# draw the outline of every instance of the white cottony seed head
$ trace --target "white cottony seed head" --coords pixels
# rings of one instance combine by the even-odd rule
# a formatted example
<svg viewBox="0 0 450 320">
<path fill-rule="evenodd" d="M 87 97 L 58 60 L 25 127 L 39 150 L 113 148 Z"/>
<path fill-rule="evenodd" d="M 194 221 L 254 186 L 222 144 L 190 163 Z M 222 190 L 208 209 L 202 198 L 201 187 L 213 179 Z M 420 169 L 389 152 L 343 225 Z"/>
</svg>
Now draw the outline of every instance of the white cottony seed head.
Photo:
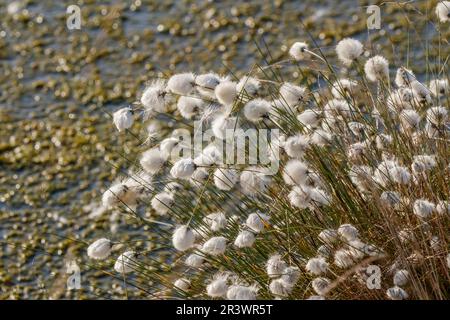
<svg viewBox="0 0 450 320">
<path fill-rule="evenodd" d="M 200 255 L 196 253 L 192 253 L 186 258 L 185 263 L 188 266 L 194 268 L 200 268 L 204 261 L 204 258 Z"/>
<path fill-rule="evenodd" d="M 331 244 L 337 241 L 339 237 L 339 235 L 337 231 L 333 229 L 325 229 L 321 231 L 318 236 L 320 240 L 324 242 L 326 244 Z"/>
<path fill-rule="evenodd" d="M 257 95 L 261 85 L 259 80 L 255 78 L 248 76 L 244 76 L 243 79 L 242 77 L 236 87 L 238 94 L 244 94 L 248 95 L 252 97 Z"/>
<path fill-rule="evenodd" d="M 360 56 L 362 55 L 363 51 L 363 46 L 361 42 L 357 40 L 350 38 L 346 38 L 342 40 L 341 40 L 336 47 L 336 52 L 338 56 L 338 57 L 344 65 L 348 66 L 355 60 Z"/>
<path fill-rule="evenodd" d="M 393 286 L 395 287 L 389 288 L 386 292 L 386 293 L 389 299 L 394 300 L 404 300 L 408 298 L 408 295 L 406 291 L 401 288 L 397 286 Z"/>
<path fill-rule="evenodd" d="M 317 258 L 313 258 L 309 259 L 306 265 L 306 270 L 311 273 L 315 275 L 320 275 L 327 272 L 328 266 L 328 264 L 323 257 L 319 257 Z"/>
<path fill-rule="evenodd" d="M 295 42 L 291 47 L 289 51 L 289 55 L 294 59 L 298 61 L 303 60 L 309 56 L 308 52 L 305 51 L 308 50 L 308 45 L 304 42 Z"/>
<path fill-rule="evenodd" d="M 297 116 L 298 121 L 305 126 L 312 127 L 317 127 L 320 123 L 320 119 L 321 121 L 322 114 L 320 110 L 319 110 L 308 109 L 303 112 Z"/>
<path fill-rule="evenodd" d="M 248 121 L 255 122 L 255 123 L 268 118 L 270 112 L 271 106 L 269 102 L 263 99 L 255 99 L 248 102 L 247 103 L 244 107 L 244 114 Z"/>
<path fill-rule="evenodd" d="M 450 21 L 450 1 L 440 1 L 437 5 L 435 11 L 436 15 L 441 23 L 445 23 L 449 21 Z"/>
<path fill-rule="evenodd" d="M 283 271 L 283 275 L 281 276 L 281 280 L 284 282 L 285 286 L 292 288 L 297 283 L 300 278 L 300 271 L 298 267 L 291 266 L 286 268 Z"/>
<path fill-rule="evenodd" d="M 448 79 L 434 79 L 430 81 L 429 88 L 432 93 L 436 96 L 440 96 L 444 95 L 449 94 L 450 90 L 450 85 Z"/>
<path fill-rule="evenodd" d="M 349 224 L 343 224 L 338 228 L 338 232 L 341 237 L 347 241 L 350 241 L 358 239 L 359 233 L 358 231 L 353 225 Z"/>
<path fill-rule="evenodd" d="M 183 118 L 188 119 L 188 120 L 201 113 L 205 107 L 205 104 L 203 100 L 199 98 L 195 97 L 187 96 L 181 96 L 178 100 L 177 104 L 177 108 Z"/>
<path fill-rule="evenodd" d="M 241 186 L 241 191 L 245 194 L 250 196 L 260 194 L 265 192 L 271 183 L 271 179 L 269 175 L 266 175 L 263 169 L 259 167 L 250 167 L 243 170 L 239 178 L 240 188 Z"/>
<path fill-rule="evenodd" d="M 221 275 L 216 277 L 211 283 L 207 285 L 206 289 L 207 293 L 207 295 L 213 298 L 225 297 L 227 293 L 228 290 L 227 277 L 226 275 Z"/>
<path fill-rule="evenodd" d="M 237 95 L 236 83 L 231 81 L 224 81 L 215 87 L 215 94 L 218 101 L 222 104 L 226 106 L 231 106 L 233 103 Z"/>
<path fill-rule="evenodd" d="M 413 91 L 415 101 L 421 103 L 426 103 L 431 104 L 432 102 L 432 92 L 423 84 L 416 80 L 415 80 L 410 83 L 410 85 Z"/>
<path fill-rule="evenodd" d="M 285 150 L 288 155 L 293 158 L 302 158 L 309 145 L 309 138 L 306 136 L 301 134 L 297 134 L 297 135 L 289 137 L 286 141 L 284 145 Z"/>
<path fill-rule="evenodd" d="M 340 99 L 353 98 L 357 95 L 358 91 L 358 82 L 353 80 L 343 78 L 338 80 L 333 84 L 332 89 L 332 94 L 336 99 Z"/>
<path fill-rule="evenodd" d="M 284 166 L 283 175 L 283 180 L 289 185 L 299 185 L 306 184 L 308 177 L 308 168 L 305 163 L 301 161 L 296 159 L 292 159 L 287 162 L 285 168 Z"/>
<path fill-rule="evenodd" d="M 190 94 L 193 90 L 195 85 L 194 74 L 190 73 L 181 73 L 183 74 L 178 74 L 174 75 L 168 80 L 167 85 L 168 90 L 169 90 L 174 93 L 179 95 L 186 96 Z"/>
<path fill-rule="evenodd" d="M 249 287 L 241 285 L 231 285 L 228 289 L 227 294 L 227 296 L 226 294 L 228 300 L 254 300 L 256 299 L 257 289 L 254 287 Z"/>
<path fill-rule="evenodd" d="M 225 115 L 218 116 L 212 123 L 212 129 L 215 137 L 216 137 L 221 140 L 230 139 L 228 138 L 233 138 L 237 129 L 239 129 L 238 121 L 236 117 L 229 117 L 225 113 Z"/>
<path fill-rule="evenodd" d="M 203 96 L 210 99 L 215 99 L 215 93 L 214 91 L 216 87 L 221 81 L 221 77 L 218 75 L 214 73 L 207 73 L 209 74 L 204 74 L 196 76 L 195 79 L 195 83 L 197 87 L 196 87 L 198 92 Z"/>
<path fill-rule="evenodd" d="M 238 181 L 239 179 L 239 172 L 233 169 L 227 169 L 217 168 L 214 172 L 214 182 L 215 186 L 221 190 L 228 191 L 232 189 Z"/>
<path fill-rule="evenodd" d="M 375 56 L 367 60 L 367 61 L 364 68 L 366 76 L 370 81 L 374 82 L 379 81 L 388 80 L 389 76 L 389 64 L 387 60 L 383 57 L 381 56 Z"/>
<path fill-rule="evenodd" d="M 171 208 L 174 203 L 174 198 L 172 194 L 167 192 L 160 192 L 153 197 L 151 201 L 151 207 L 155 210 L 156 214 L 161 215 L 166 215 Z"/>
<path fill-rule="evenodd" d="M 131 108 L 127 107 L 128 108 L 123 108 L 113 113 L 113 121 L 115 125 L 119 132 L 121 132 L 131 127 L 132 126 L 134 121 L 133 112 Z"/>
<path fill-rule="evenodd" d="M 137 269 L 137 265 L 135 261 L 136 257 L 136 253 L 133 251 L 127 251 L 125 252 L 119 256 L 115 263 L 114 268 L 116 272 L 120 273 L 124 273 L 124 274 L 132 272 L 136 267 Z"/>
<path fill-rule="evenodd" d="M 226 215 L 222 212 L 216 212 L 218 213 L 213 213 L 206 216 L 203 220 L 211 229 L 213 231 L 218 231 L 226 227 L 227 223 Z"/>
<path fill-rule="evenodd" d="M 171 101 L 166 90 L 166 85 L 165 81 L 161 80 L 156 80 L 151 83 L 144 91 L 141 97 L 140 102 L 148 112 L 154 111 L 159 112 L 167 112 L 167 104 Z"/>
<path fill-rule="evenodd" d="M 437 106 L 438 107 L 433 107 L 427 110 L 426 118 L 428 122 L 434 125 L 435 126 L 440 126 L 445 125 L 448 120 L 448 112 L 446 108 L 445 107 Z"/>
<path fill-rule="evenodd" d="M 174 283 L 174 287 L 180 290 L 184 291 L 188 291 L 190 287 L 191 283 L 190 280 L 189 280 L 185 278 L 179 278 L 181 279 L 177 279 Z"/>
<path fill-rule="evenodd" d="M 440 200 L 436 206 L 436 212 L 440 215 L 446 215 L 450 214 L 450 201 Z"/>
<path fill-rule="evenodd" d="M 314 290 L 317 294 L 322 296 L 327 294 L 329 285 L 331 283 L 329 279 L 322 277 L 318 277 L 320 278 L 315 278 L 312 282 L 312 286 Z"/>
<path fill-rule="evenodd" d="M 286 283 L 281 279 L 275 279 L 270 282 L 269 286 L 269 290 L 274 296 L 279 297 L 284 297 L 288 296 L 291 292 L 292 291 L 292 287 L 286 285 Z"/>
<path fill-rule="evenodd" d="M 339 249 L 341 250 L 336 251 L 334 255 L 334 264 L 340 268 L 345 269 L 346 269 L 352 266 L 355 262 L 352 254 L 349 250 L 343 249 Z"/>
<path fill-rule="evenodd" d="M 288 195 L 288 198 L 292 206 L 302 209 L 303 209 L 307 208 L 310 204 L 311 200 L 311 188 L 307 186 L 301 185 L 303 186 L 297 186 L 293 187 L 291 191 Z"/>
<path fill-rule="evenodd" d="M 191 177 L 194 172 L 196 168 L 196 166 L 193 160 L 191 159 L 181 159 L 176 162 L 173 166 L 170 171 L 170 174 L 175 178 L 187 179 Z"/>
<path fill-rule="evenodd" d="M 300 103 L 305 101 L 307 96 L 307 92 L 306 88 L 292 84 L 293 83 L 284 83 L 280 88 L 279 92 L 280 92 L 281 99 L 286 102 L 289 106 L 294 106 Z"/>
<path fill-rule="evenodd" d="M 158 148 L 152 148 L 152 149 L 145 151 L 142 155 L 140 161 L 140 163 L 143 169 L 147 172 L 151 174 L 156 174 L 162 167 L 165 161 L 165 159 Z"/>
<path fill-rule="evenodd" d="M 234 242 L 234 245 L 239 248 L 250 247 L 252 247 L 255 241 L 255 235 L 251 232 L 246 230 L 242 230 L 244 231 L 239 232 Z"/>
<path fill-rule="evenodd" d="M 175 248 L 180 251 L 185 251 L 189 249 L 194 245 L 195 237 L 195 236 L 192 230 L 187 227 L 189 226 L 184 225 L 183 226 L 179 226 L 174 232 L 172 238 L 172 242 Z"/>
<path fill-rule="evenodd" d="M 269 216 L 259 212 L 255 212 L 257 213 L 253 213 L 248 216 L 246 222 L 246 226 L 251 229 L 252 232 L 258 233 L 264 230 L 264 226 L 269 223 L 267 222 L 270 218 Z"/>
<path fill-rule="evenodd" d="M 398 68 L 396 73 L 395 82 L 396 83 L 398 87 L 409 87 L 412 82 L 416 80 L 414 73 L 410 70 L 404 67 L 399 67 L 401 68 Z"/>
<path fill-rule="evenodd" d="M 278 277 L 282 276 L 283 273 L 287 266 L 286 262 L 283 261 L 280 255 L 276 254 L 269 257 L 269 258 L 266 265 L 266 268 L 268 276 L 272 278 L 274 277 Z"/>
<path fill-rule="evenodd" d="M 220 237 L 215 237 L 211 238 L 203 244 L 202 249 L 201 249 L 203 252 L 214 256 L 222 254 L 225 252 L 227 243 L 227 239 L 223 237 L 219 236 Z"/>
<path fill-rule="evenodd" d="M 407 284 L 409 279 L 409 273 L 407 270 L 401 269 L 403 270 L 399 270 L 394 274 L 393 281 L 394 285 L 397 286 L 403 286 Z"/>
</svg>

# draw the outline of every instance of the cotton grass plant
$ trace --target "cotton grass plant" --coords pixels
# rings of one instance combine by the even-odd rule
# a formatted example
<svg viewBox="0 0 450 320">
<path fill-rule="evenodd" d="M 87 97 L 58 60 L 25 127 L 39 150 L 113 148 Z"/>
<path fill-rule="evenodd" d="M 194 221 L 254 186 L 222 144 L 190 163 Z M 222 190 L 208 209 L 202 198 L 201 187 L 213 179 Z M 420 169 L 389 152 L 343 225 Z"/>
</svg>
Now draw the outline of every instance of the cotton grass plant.
<svg viewBox="0 0 450 320">
<path fill-rule="evenodd" d="M 325 53 L 303 40 L 294 43 L 288 51 L 288 59 L 256 68 L 239 79 L 233 75 L 182 73 L 163 79 L 156 79 L 145 88 L 137 103 L 115 112 L 112 119 L 120 135 L 130 130 L 138 118 L 148 125 L 147 149 L 134 161 L 129 161 L 130 169 L 103 194 L 102 203 L 106 208 L 132 217 L 158 235 L 159 245 L 173 247 L 170 261 L 156 260 L 151 252 L 127 243 L 112 251 L 112 240 L 102 238 L 92 243 L 86 251 L 93 261 L 105 260 L 102 266 L 130 285 L 149 294 L 149 298 L 244 299 L 449 299 L 450 275 L 449 234 L 450 202 L 450 144 L 448 55 L 442 58 L 434 79 L 422 83 L 408 67 L 391 64 L 381 53 L 364 56 L 367 48 L 357 39 L 345 38 L 336 44 L 337 65 L 333 65 Z M 261 151 L 279 164 L 279 170 L 273 174 L 264 164 L 226 164 L 222 148 L 238 138 L 232 134 L 242 128 L 281 132 Z M 202 130 L 211 130 L 214 138 L 197 151 L 180 138 L 181 129 L 195 135 L 193 120 L 202 122 Z M 321 67 L 309 70 L 320 82 L 289 80 L 282 73 L 282 68 L 295 67 L 303 74 L 310 64 Z M 374 265 L 381 269 L 381 289 L 370 289 L 367 268 Z M 448 28 L 448 1 L 443 1 L 435 8 L 440 28 Z M 189 150 L 181 158 L 173 159 L 180 149 Z"/>
</svg>

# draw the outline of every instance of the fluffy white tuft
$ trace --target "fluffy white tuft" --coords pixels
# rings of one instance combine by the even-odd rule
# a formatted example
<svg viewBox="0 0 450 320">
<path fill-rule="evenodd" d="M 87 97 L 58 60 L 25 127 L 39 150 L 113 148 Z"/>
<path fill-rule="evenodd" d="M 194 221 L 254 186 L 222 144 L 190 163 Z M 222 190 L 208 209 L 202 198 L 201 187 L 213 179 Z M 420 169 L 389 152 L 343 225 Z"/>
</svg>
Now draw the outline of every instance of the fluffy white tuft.
<svg viewBox="0 0 450 320">
<path fill-rule="evenodd" d="M 307 51 L 305 50 L 308 50 L 308 46 L 307 43 L 303 42 L 295 42 L 291 47 L 289 50 L 289 55 L 294 59 L 298 61 L 306 59 L 309 55 Z"/>
<path fill-rule="evenodd" d="M 180 290 L 184 291 L 188 291 L 190 288 L 191 284 L 190 280 L 189 280 L 185 278 L 178 278 L 174 283 L 174 287 Z"/>
<path fill-rule="evenodd" d="M 186 258 L 185 263 L 188 266 L 193 268 L 197 268 L 201 267 L 204 261 L 204 257 L 196 253 L 192 253 Z"/>
<path fill-rule="evenodd" d="M 222 298 L 226 296 L 228 289 L 227 278 L 228 280 L 228 275 L 224 274 L 219 274 L 219 275 L 215 277 L 211 283 L 207 285 L 206 290 L 208 296 L 214 298 L 218 298 L 222 297 Z"/>
<path fill-rule="evenodd" d="M 110 239 L 102 238 L 95 241 L 91 244 L 89 246 L 87 250 L 88 257 L 99 260 L 103 260 L 107 258 L 110 254 L 111 252 L 111 243 Z"/>
<path fill-rule="evenodd" d="M 378 55 L 369 59 L 365 64 L 364 68 L 366 76 L 370 81 L 375 82 L 379 81 L 388 80 L 389 78 L 389 65 L 388 60 L 383 57 Z"/>
<path fill-rule="evenodd" d="M 114 112 L 113 117 L 113 121 L 115 125 L 119 132 L 121 132 L 129 128 L 133 125 L 134 121 L 133 112 L 131 108 L 127 107 Z"/>
<path fill-rule="evenodd" d="M 214 73 L 207 73 L 209 74 L 204 74 L 196 76 L 195 78 L 195 82 L 197 90 L 202 96 L 211 99 L 215 99 L 215 93 L 214 91 L 216 87 L 221 81 L 221 77 L 218 75 Z"/>
<path fill-rule="evenodd" d="M 416 80 L 414 73 L 410 70 L 404 67 L 399 67 L 401 68 L 398 68 L 396 73 L 395 82 L 396 83 L 398 87 L 409 87 L 412 82 Z"/>
<path fill-rule="evenodd" d="M 440 96 L 447 95 L 450 93 L 450 85 L 448 79 L 434 79 L 430 81 L 429 88 L 430 90 L 433 94 L 434 95 L 438 97 Z"/>
<path fill-rule="evenodd" d="M 308 136 L 300 134 L 297 134 L 297 135 L 289 137 L 286 141 L 284 145 L 284 148 L 286 152 L 290 157 L 299 159 L 302 158 L 309 145 L 310 140 Z"/>
<path fill-rule="evenodd" d="M 177 108 L 183 118 L 187 119 L 191 119 L 203 111 L 205 104 L 203 100 L 199 98 L 195 97 L 187 96 L 181 96 L 178 100 L 177 104 Z"/>
<path fill-rule="evenodd" d="M 267 225 L 270 218 L 269 216 L 259 212 L 258 212 L 250 214 L 247 218 L 246 223 L 245 223 L 247 227 L 251 229 L 251 231 L 256 232 L 254 233 L 259 233 L 264 230 L 265 225 Z"/>
<path fill-rule="evenodd" d="M 241 78 L 236 87 L 236 89 L 239 94 L 243 94 L 243 93 L 251 97 L 255 96 L 257 95 L 259 91 L 261 86 L 260 81 L 255 78 L 248 76 L 243 76 L 245 77 Z"/>
<path fill-rule="evenodd" d="M 170 209 L 174 202 L 174 199 L 172 194 L 166 192 L 162 192 L 157 194 L 152 198 L 151 203 L 152 208 L 153 208 L 158 215 L 166 215 L 167 213 Z"/>
<path fill-rule="evenodd" d="M 342 40 L 341 40 L 336 47 L 336 52 L 340 61 L 345 65 L 348 66 L 355 60 L 360 56 L 362 55 L 363 51 L 363 46 L 361 42 L 357 40 L 350 38 L 346 38 Z"/>
<path fill-rule="evenodd" d="M 136 257 L 136 253 L 133 251 L 127 251 L 125 252 L 119 256 L 114 265 L 114 270 L 119 273 L 124 274 L 129 273 L 136 269 L 137 268 L 137 264 L 135 261 Z"/>
<path fill-rule="evenodd" d="M 168 90 L 176 94 L 184 96 L 188 95 L 193 91 L 195 83 L 194 76 L 194 74 L 190 73 L 181 73 L 183 74 L 178 74 L 174 75 L 168 80 L 167 85 Z"/>
<path fill-rule="evenodd" d="M 341 99 L 354 98 L 359 92 L 359 86 L 357 81 L 343 78 L 344 79 L 340 79 L 333 84 L 332 89 L 332 95 L 337 99 Z"/>
<path fill-rule="evenodd" d="M 414 202 L 413 209 L 414 214 L 421 218 L 425 219 L 430 217 L 435 210 L 436 208 L 435 204 L 427 200 L 421 199 L 419 199 Z"/>
<path fill-rule="evenodd" d="M 156 174 L 163 166 L 165 162 L 165 159 L 158 148 L 153 148 L 144 152 L 141 157 L 140 162 L 141 165 L 143 169 L 147 172 L 151 174 Z"/>
<path fill-rule="evenodd" d="M 346 269 L 350 267 L 355 263 L 353 255 L 349 250 L 344 249 L 340 249 L 335 252 L 334 257 L 334 264 L 338 267 L 344 269 Z"/>
<path fill-rule="evenodd" d="M 307 91 L 305 87 L 298 86 L 291 83 L 286 82 L 281 86 L 279 91 L 281 98 L 281 100 L 285 101 L 290 107 L 294 106 L 300 103 L 305 101 L 307 96 Z"/>
<path fill-rule="evenodd" d="M 206 216 L 203 220 L 211 229 L 213 231 L 218 231 L 226 227 L 227 223 L 226 215 L 222 212 L 216 212 L 218 213 L 213 213 Z"/>
<path fill-rule="evenodd" d="M 326 273 L 328 269 L 328 264 L 324 258 L 322 257 L 315 257 L 317 258 L 313 258 L 309 259 L 306 265 L 306 270 L 311 273 L 315 275 L 320 275 Z"/>
<path fill-rule="evenodd" d="M 269 102 L 263 99 L 255 99 L 246 103 L 244 107 L 244 115 L 246 119 L 252 122 L 258 122 L 264 119 L 268 119 L 271 108 L 271 106 Z"/>
<path fill-rule="evenodd" d="M 140 101 L 146 110 L 146 113 L 158 112 L 163 113 L 167 111 L 167 106 L 170 102 L 170 98 L 166 90 L 166 84 L 164 80 L 156 80 L 151 83 L 144 91 L 141 97 Z"/>
<path fill-rule="evenodd" d="M 214 182 L 215 186 L 221 190 L 228 191 L 232 189 L 238 181 L 239 179 L 239 174 L 237 170 L 231 169 L 221 168 L 217 168 L 214 172 Z"/>
<path fill-rule="evenodd" d="M 397 286 L 395 286 L 388 289 L 387 289 L 386 294 L 390 300 L 404 300 L 408 298 L 408 296 L 407 292 L 403 289 Z"/>
<path fill-rule="evenodd" d="M 195 237 L 195 236 L 192 230 L 187 227 L 189 226 L 184 225 L 182 226 L 177 227 L 173 234 L 172 238 L 172 242 L 175 248 L 176 249 L 180 251 L 185 251 L 189 249 L 194 245 Z"/>
<path fill-rule="evenodd" d="M 245 230 L 241 231 L 240 231 L 236 238 L 234 242 L 234 245 L 239 248 L 250 247 L 252 247 L 255 241 L 255 236 L 252 232 Z"/>
<path fill-rule="evenodd" d="M 238 121 L 236 117 L 230 117 L 226 115 L 219 115 L 212 123 L 212 129 L 215 136 L 216 137 L 222 140 L 229 139 L 233 138 L 235 136 L 235 132 L 238 128 L 239 130 Z"/>
<path fill-rule="evenodd" d="M 201 250 L 205 253 L 215 256 L 223 254 L 225 252 L 227 243 L 227 239 L 225 237 L 219 236 L 217 237 L 213 237 L 204 243 Z"/>
<path fill-rule="evenodd" d="M 170 171 L 170 174 L 175 178 L 186 179 L 190 178 L 196 169 L 197 167 L 192 159 L 182 159 L 175 162 Z"/>
<path fill-rule="evenodd" d="M 256 300 L 257 295 L 257 291 L 258 291 L 256 287 L 251 287 L 240 285 L 231 285 L 228 289 L 227 294 L 227 296 L 226 294 L 228 300 Z"/>
<path fill-rule="evenodd" d="M 266 266 L 266 270 L 269 277 L 273 278 L 282 276 L 283 273 L 287 266 L 286 262 L 284 262 L 279 254 L 275 254 L 275 255 L 270 256 L 267 262 Z"/>
<path fill-rule="evenodd" d="M 436 6 L 435 13 L 441 23 L 447 23 L 449 20 L 450 22 L 450 1 L 440 1 Z"/>
<path fill-rule="evenodd" d="M 338 229 L 338 233 L 341 237 L 347 241 L 350 241 L 358 239 L 359 235 L 359 233 L 358 231 L 353 225 L 349 224 L 342 224 Z"/>
<path fill-rule="evenodd" d="M 317 294 L 322 296 L 327 294 L 330 283 L 331 283 L 329 279 L 322 277 L 318 277 L 320 278 L 316 278 L 312 281 L 312 285 L 313 289 Z"/>
<path fill-rule="evenodd" d="M 271 179 L 269 175 L 266 174 L 265 170 L 259 167 L 247 167 L 241 174 L 239 179 L 241 190 L 244 194 L 248 195 L 253 196 L 266 192 L 266 191 L 271 183 Z"/>
</svg>

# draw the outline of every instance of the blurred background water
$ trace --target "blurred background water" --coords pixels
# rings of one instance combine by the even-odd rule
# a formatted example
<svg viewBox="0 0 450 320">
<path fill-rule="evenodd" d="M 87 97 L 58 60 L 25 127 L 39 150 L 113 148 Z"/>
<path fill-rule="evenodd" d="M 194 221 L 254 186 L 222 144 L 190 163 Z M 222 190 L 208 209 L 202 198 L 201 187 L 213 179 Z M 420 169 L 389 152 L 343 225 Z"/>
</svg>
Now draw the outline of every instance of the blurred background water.
<svg viewBox="0 0 450 320">
<path fill-rule="evenodd" d="M 324 52 L 333 56 L 333 46 L 345 36 L 355 37 L 364 42 L 371 53 L 382 52 L 396 66 L 414 64 L 414 69 L 425 81 L 429 76 L 428 67 L 434 63 L 435 50 L 430 53 L 429 47 L 437 44 L 435 25 L 425 22 L 428 15 L 432 16 L 436 1 L 413 1 L 412 5 L 383 4 L 379 1 L 281 1 L 202 1 L 198 0 L 162 1 L 74 1 L 0 1 L 0 7 L 0 198 L 0 299 L 65 298 L 125 298 L 123 282 L 91 267 L 85 256 L 86 243 L 102 236 L 139 243 L 146 248 L 156 233 L 152 228 L 140 226 L 114 213 L 96 211 L 102 193 L 127 165 L 120 154 L 132 155 L 138 153 L 137 141 L 118 133 L 112 125 L 108 113 L 135 101 L 149 80 L 182 71 L 233 73 L 240 75 L 252 69 L 256 63 L 286 59 L 289 46 L 296 41 L 310 41 L 307 30 Z M 81 268 L 82 286 L 80 290 L 66 291 L 65 262 L 75 259 Z M 370 4 L 380 4 L 382 13 L 381 30 L 366 31 L 366 7 Z M 79 5 L 82 15 L 81 30 L 68 30 L 66 8 L 71 4 Z M 128 298 L 148 298 L 142 291 L 129 288 Z M 166 260 L 171 251 L 160 251 L 158 259 Z M 408 14 L 416 15 L 418 20 L 408 20 Z M 144 139 L 145 131 L 134 132 Z M 103 269 L 112 270 L 110 262 Z"/>
</svg>

